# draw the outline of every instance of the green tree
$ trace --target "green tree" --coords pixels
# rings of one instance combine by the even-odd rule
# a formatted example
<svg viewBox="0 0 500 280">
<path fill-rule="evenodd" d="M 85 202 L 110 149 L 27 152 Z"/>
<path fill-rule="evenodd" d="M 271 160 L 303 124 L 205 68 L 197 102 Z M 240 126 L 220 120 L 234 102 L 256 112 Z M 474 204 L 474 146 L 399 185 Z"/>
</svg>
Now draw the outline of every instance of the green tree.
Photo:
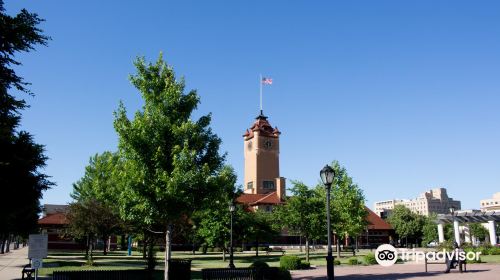
<svg viewBox="0 0 500 280">
<path fill-rule="evenodd" d="M 420 216 L 422 220 L 422 246 L 427 246 L 430 242 L 437 241 L 438 237 L 437 224 L 435 221 L 437 220 L 437 216 L 436 214 L 432 214 L 428 217 L 422 216 Z"/>
<path fill-rule="evenodd" d="M 365 200 L 363 192 L 347 173 L 345 167 L 341 166 L 338 161 L 334 161 L 331 165 L 335 173 L 334 181 L 332 185 L 331 194 L 331 201 L 330 205 L 331 209 L 332 227 L 334 233 L 335 231 L 337 238 L 337 256 L 340 257 L 340 236 L 357 236 L 365 230 L 367 222 L 366 221 L 366 217 L 368 213 L 365 208 Z M 323 202 L 323 209 L 326 209 L 326 191 L 323 185 L 319 184 L 315 189 L 319 196 Z M 324 214 L 324 218 L 326 221 L 326 214 Z"/>
<path fill-rule="evenodd" d="M 394 229 L 401 239 L 405 239 L 406 242 L 408 238 L 415 240 L 422 235 L 422 228 L 423 220 L 419 216 L 419 215 L 414 213 L 409 209 L 403 205 L 396 205 L 393 210 L 390 216 L 388 217 L 388 221 Z M 408 245 L 407 241 L 405 245 Z"/>
<path fill-rule="evenodd" d="M 219 154 L 220 139 L 210 130 L 211 115 L 205 115 L 194 121 L 190 118 L 200 101 L 195 90 L 185 93 L 185 84 L 183 79 L 177 79 L 172 68 L 166 64 L 161 55 L 155 63 L 146 63 L 145 58 L 138 58 L 135 62 L 137 73 L 129 78 L 140 93 L 144 102 L 142 110 L 136 112 L 132 120 L 128 118 L 125 106 L 121 104 L 115 114 L 114 125 L 119 137 L 119 151 L 126 161 L 125 172 L 129 173 L 128 177 L 133 179 L 126 184 L 125 195 L 122 199 L 122 215 L 131 220 L 141 219 L 150 227 L 165 233 L 166 248 L 165 253 L 165 279 L 168 279 L 169 263 L 171 256 L 171 235 L 174 223 L 183 218 L 190 217 L 195 210 L 211 201 L 211 196 L 220 186 L 227 185 L 220 181 L 225 180 L 224 176 L 219 176 L 225 157 Z"/>
<path fill-rule="evenodd" d="M 104 254 L 106 254 L 107 240 L 110 235 L 120 230 L 122 224 L 119 216 L 115 213 L 111 207 L 94 199 L 90 199 L 86 200 L 82 200 L 70 204 L 68 214 L 67 216 L 69 224 L 67 231 L 68 234 L 77 239 L 87 239 L 86 259 L 92 264 L 93 254 L 93 245 L 97 237 L 98 238 L 102 238 L 104 242 Z"/>
<path fill-rule="evenodd" d="M 305 238 L 306 252 L 306 261 L 309 261 L 309 245 L 310 241 L 324 236 L 325 231 L 324 226 L 325 222 L 324 215 L 325 217 L 324 203 L 314 190 L 309 189 L 306 185 L 301 182 L 296 181 L 292 181 L 293 186 L 290 190 L 292 195 L 286 200 L 284 204 L 275 208 L 273 212 L 275 219 L 279 224 L 281 228 L 285 228 L 289 230 L 289 232 L 297 234 Z"/>
<path fill-rule="evenodd" d="M 233 169 L 227 165 L 221 173 L 227 178 L 223 182 L 227 184 L 218 190 L 218 195 L 213 194 L 213 201 L 206 207 L 195 212 L 192 219 L 194 223 L 196 231 L 196 236 L 204 241 L 204 246 L 213 247 L 218 247 L 222 249 L 222 258 L 225 262 L 225 252 L 229 249 L 230 233 L 230 215 L 229 206 L 237 195 L 234 187 L 236 183 L 236 176 Z M 244 213 L 241 207 L 237 207 L 234 215 L 233 228 L 237 228 L 238 219 L 236 218 Z"/>
<path fill-rule="evenodd" d="M 52 184 L 41 170 L 45 165 L 47 158 L 44 154 L 44 146 L 34 143 L 32 135 L 27 132 L 18 129 L 21 117 L 20 111 L 28 107 L 24 99 L 15 96 L 13 92 L 32 94 L 26 86 L 30 85 L 21 77 L 16 74 L 14 67 L 21 65 L 19 61 L 15 59 L 15 55 L 20 52 L 30 52 L 37 45 L 45 45 L 49 39 L 38 26 L 43 20 L 39 18 L 37 14 L 31 13 L 24 9 L 15 16 L 6 15 L 4 7 L 4 3 L 0 0 L 0 152 L 0 183 L 3 199 L 0 205 L 0 253 L 4 252 L 5 244 L 9 249 L 10 235 L 26 235 L 36 230 L 40 206 L 39 202 L 43 191 L 48 189 Z M 23 203 L 19 203 L 20 198 Z"/>
<path fill-rule="evenodd" d="M 473 236 L 477 238 L 482 242 L 484 242 L 489 235 L 489 233 L 487 229 L 480 223 L 471 223 L 470 225 L 469 223 L 469 228 L 471 236 Z"/>
<path fill-rule="evenodd" d="M 244 212 L 244 215 L 240 215 L 241 223 L 246 226 L 243 227 L 245 228 L 241 228 L 242 238 L 248 241 L 254 241 L 256 249 L 256 256 L 258 256 L 260 242 L 264 240 L 271 240 L 277 236 L 279 232 L 277 230 L 273 225 L 274 221 L 271 213 L 259 209 L 254 212 Z"/>
</svg>

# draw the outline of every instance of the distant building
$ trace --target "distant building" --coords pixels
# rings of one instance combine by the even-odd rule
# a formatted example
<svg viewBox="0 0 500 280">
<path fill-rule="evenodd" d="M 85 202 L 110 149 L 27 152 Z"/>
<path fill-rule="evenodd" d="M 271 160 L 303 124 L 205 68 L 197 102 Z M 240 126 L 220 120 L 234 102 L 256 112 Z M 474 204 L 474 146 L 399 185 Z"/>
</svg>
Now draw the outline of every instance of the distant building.
<svg viewBox="0 0 500 280">
<path fill-rule="evenodd" d="M 396 205 L 403 205 L 411 210 L 412 212 L 423 215 L 428 216 L 433 213 L 440 214 L 448 214 L 450 207 L 454 207 L 457 211 L 461 209 L 461 202 L 450 197 L 448 197 L 447 192 L 445 188 L 436 188 L 420 194 L 417 198 L 411 199 L 397 199 L 375 202 L 374 207 L 376 214 L 385 219 L 392 211 Z"/>
<path fill-rule="evenodd" d="M 492 198 L 486 199 L 481 200 L 480 203 L 481 207 L 481 211 L 487 211 L 500 210 L 500 192 L 498 192 L 494 194 Z"/>
</svg>

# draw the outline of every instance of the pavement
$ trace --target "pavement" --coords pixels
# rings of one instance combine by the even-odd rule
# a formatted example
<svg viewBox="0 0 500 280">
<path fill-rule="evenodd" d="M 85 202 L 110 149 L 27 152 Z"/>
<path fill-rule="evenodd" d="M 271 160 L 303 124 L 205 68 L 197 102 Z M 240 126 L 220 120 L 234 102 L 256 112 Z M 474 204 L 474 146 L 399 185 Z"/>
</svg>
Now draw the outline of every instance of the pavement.
<svg viewBox="0 0 500 280">
<path fill-rule="evenodd" d="M 411 280 L 423 279 L 428 280 L 446 279 L 461 280 L 496 280 L 500 279 L 500 264 L 467 264 L 467 272 L 461 273 L 456 269 L 451 270 L 448 274 L 443 273 L 445 266 L 435 265 L 429 266 L 429 272 L 425 273 L 425 268 L 423 264 L 398 264 L 390 267 L 383 267 L 379 265 L 365 266 L 346 266 L 336 267 L 334 272 L 336 280 L 394 280 L 398 279 Z M 292 278 L 295 280 L 321 280 L 326 279 L 326 266 L 306 270 L 292 271 Z"/>
<path fill-rule="evenodd" d="M 28 253 L 28 247 L 24 247 L 16 250 L 12 250 L 8 253 L 0 254 L 0 280 L 8 280 L 21 279 L 21 273 L 24 266 L 29 262 L 27 257 Z"/>
</svg>

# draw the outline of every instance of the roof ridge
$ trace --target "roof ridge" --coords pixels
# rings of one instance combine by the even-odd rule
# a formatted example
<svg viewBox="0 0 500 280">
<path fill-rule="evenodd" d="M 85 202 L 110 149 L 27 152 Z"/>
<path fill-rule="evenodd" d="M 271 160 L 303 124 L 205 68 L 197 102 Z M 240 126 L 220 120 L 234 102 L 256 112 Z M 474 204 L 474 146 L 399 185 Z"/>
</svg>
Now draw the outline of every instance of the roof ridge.
<svg viewBox="0 0 500 280">
<path fill-rule="evenodd" d="M 277 192 L 275 191 L 273 192 L 271 192 L 266 195 L 263 197 L 254 202 L 255 203 L 257 203 L 267 198 L 271 195 Z"/>
</svg>

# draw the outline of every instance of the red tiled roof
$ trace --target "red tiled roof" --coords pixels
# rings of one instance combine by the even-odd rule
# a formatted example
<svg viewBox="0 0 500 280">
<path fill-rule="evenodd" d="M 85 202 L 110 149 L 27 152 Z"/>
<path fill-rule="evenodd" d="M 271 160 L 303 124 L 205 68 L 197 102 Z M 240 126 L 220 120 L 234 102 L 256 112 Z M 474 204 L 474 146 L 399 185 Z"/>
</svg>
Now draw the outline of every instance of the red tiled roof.
<svg viewBox="0 0 500 280">
<path fill-rule="evenodd" d="M 250 129 L 247 129 L 244 135 L 242 135 L 248 139 L 253 137 L 254 135 L 254 131 L 259 131 L 259 134 L 263 136 L 274 137 L 278 137 L 281 133 L 276 126 L 276 128 L 272 127 L 265 116 L 261 115 L 256 118 L 256 120 Z"/>
<path fill-rule="evenodd" d="M 238 197 L 236 201 L 239 203 L 251 205 L 268 204 L 281 204 L 282 202 L 277 195 L 275 191 L 270 193 L 264 194 L 243 194 Z"/>
<path fill-rule="evenodd" d="M 365 206 L 366 211 L 367 209 L 368 214 L 366 218 L 366 220 L 368 223 L 368 229 L 385 230 L 390 230 L 392 229 L 391 225 L 377 215 L 371 210 L 367 207 Z"/>
<path fill-rule="evenodd" d="M 56 213 L 52 214 L 49 214 L 46 216 L 38 220 L 38 224 L 41 225 L 63 225 L 68 224 L 67 218 L 65 213 Z"/>
</svg>

